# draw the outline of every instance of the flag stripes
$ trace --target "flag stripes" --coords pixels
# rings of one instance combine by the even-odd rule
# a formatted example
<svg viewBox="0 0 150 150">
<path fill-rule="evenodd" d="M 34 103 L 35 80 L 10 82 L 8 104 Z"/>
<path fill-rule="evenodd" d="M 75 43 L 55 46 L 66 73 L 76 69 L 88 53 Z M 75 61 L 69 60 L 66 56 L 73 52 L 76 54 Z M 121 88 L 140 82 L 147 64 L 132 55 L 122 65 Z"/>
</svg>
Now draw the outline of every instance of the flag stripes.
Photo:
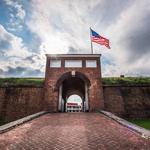
<svg viewBox="0 0 150 150">
<path fill-rule="evenodd" d="M 93 30 L 91 28 L 91 41 L 101 45 L 103 45 L 110 49 L 109 42 L 109 40 L 101 36 Z"/>
</svg>

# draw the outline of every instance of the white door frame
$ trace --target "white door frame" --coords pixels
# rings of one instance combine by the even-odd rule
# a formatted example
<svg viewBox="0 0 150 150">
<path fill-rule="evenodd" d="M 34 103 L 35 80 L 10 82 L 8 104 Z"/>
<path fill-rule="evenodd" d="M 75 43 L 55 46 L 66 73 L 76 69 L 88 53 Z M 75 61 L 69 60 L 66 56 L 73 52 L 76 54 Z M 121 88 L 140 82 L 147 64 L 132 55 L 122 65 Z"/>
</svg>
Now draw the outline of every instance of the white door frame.
<svg viewBox="0 0 150 150">
<path fill-rule="evenodd" d="M 85 111 L 88 111 L 89 109 L 88 94 L 88 86 L 85 82 Z"/>
<path fill-rule="evenodd" d="M 59 96 L 58 109 L 59 111 L 64 112 L 64 101 L 62 97 L 62 83 L 59 87 Z M 85 97 L 84 106 L 84 110 L 83 111 L 85 112 L 89 110 L 89 106 L 88 93 L 88 86 L 85 82 Z M 82 105 L 83 105 L 83 104 L 82 103 Z M 66 106 L 65 105 L 65 107 L 66 107 Z"/>
<path fill-rule="evenodd" d="M 59 96 L 58 109 L 60 111 L 62 111 L 62 83 L 59 87 Z"/>
</svg>

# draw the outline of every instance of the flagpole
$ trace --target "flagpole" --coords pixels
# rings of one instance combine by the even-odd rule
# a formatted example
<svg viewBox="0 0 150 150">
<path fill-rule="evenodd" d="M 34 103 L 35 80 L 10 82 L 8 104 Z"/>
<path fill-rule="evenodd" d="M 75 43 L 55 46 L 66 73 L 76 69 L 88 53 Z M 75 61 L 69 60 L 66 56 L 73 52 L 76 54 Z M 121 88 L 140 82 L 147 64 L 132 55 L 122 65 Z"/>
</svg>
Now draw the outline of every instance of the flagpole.
<svg viewBox="0 0 150 150">
<path fill-rule="evenodd" d="M 90 36 L 91 48 L 91 52 L 93 55 L 93 46 L 91 38 L 91 26 L 90 28 Z"/>
</svg>

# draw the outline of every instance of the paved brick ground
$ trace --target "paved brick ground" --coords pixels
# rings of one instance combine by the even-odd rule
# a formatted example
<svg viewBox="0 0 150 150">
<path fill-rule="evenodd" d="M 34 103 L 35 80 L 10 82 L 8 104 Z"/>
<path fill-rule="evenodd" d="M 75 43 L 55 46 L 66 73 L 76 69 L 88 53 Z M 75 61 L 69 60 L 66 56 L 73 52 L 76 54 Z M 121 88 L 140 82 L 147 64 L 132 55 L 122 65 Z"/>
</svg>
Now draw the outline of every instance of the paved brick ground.
<svg viewBox="0 0 150 150">
<path fill-rule="evenodd" d="M 31 121 L 20 126 L 6 133 L 0 134 L 0 149 L 3 150 L 7 149 L 8 150 L 150 150 L 150 141 L 146 140 L 142 138 L 137 134 L 106 117 L 98 113 L 56 113 L 54 114 L 47 114 Z"/>
</svg>

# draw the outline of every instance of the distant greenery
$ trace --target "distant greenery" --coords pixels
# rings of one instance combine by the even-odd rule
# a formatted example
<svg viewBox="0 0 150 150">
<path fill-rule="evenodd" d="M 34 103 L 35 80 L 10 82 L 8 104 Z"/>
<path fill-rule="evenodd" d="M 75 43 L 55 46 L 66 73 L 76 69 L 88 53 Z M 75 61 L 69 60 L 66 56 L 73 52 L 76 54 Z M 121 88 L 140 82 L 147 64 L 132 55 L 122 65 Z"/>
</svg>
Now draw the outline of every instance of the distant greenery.
<svg viewBox="0 0 150 150">
<path fill-rule="evenodd" d="M 12 86 L 23 85 L 32 85 L 39 86 L 43 85 L 44 81 L 44 78 L 0 78 L 0 86 L 9 86 L 14 85 Z"/>
<path fill-rule="evenodd" d="M 129 119 L 131 120 L 127 120 L 142 127 L 150 130 L 150 119 Z"/>
<path fill-rule="evenodd" d="M 102 81 L 103 85 L 150 85 L 150 77 L 106 77 L 102 78 Z M 44 83 L 44 78 L 0 78 L 0 86 L 12 86 L 10 85 L 14 86 L 25 85 L 42 86 Z"/>
<path fill-rule="evenodd" d="M 102 78 L 102 83 L 105 85 L 150 85 L 150 77 L 106 77 Z"/>
</svg>

